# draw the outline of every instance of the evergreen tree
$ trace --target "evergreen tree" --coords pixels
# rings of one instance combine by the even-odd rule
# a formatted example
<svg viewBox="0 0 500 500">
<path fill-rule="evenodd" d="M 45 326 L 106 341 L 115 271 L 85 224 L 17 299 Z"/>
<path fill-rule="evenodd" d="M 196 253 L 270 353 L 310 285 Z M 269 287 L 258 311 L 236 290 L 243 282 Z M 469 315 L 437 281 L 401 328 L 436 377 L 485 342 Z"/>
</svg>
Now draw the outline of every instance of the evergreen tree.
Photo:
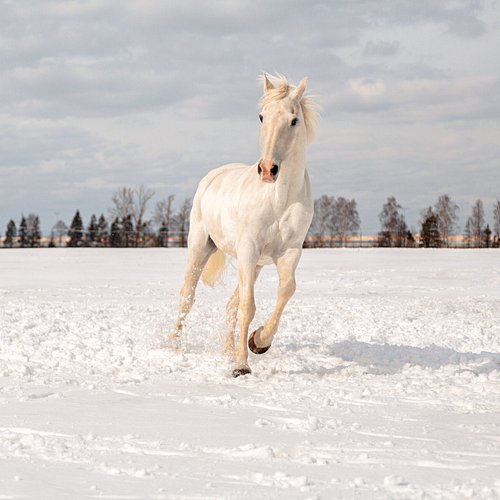
<svg viewBox="0 0 500 500">
<path fill-rule="evenodd" d="M 162 247 L 168 247 L 169 232 L 169 228 L 167 224 L 163 222 L 160 227 L 158 231 L 157 246 Z"/>
<path fill-rule="evenodd" d="M 97 231 L 97 239 L 101 246 L 107 246 L 108 242 L 107 243 L 108 237 L 108 223 L 105 218 L 103 214 L 102 213 L 98 220 Z"/>
<path fill-rule="evenodd" d="M 484 241 L 486 248 L 490 248 L 491 246 L 491 236 L 492 232 L 489 226 L 489 224 L 488 223 L 484 231 Z"/>
<path fill-rule="evenodd" d="M 406 247 L 413 248 L 416 246 L 416 242 L 412 232 L 409 229 L 406 234 Z"/>
<path fill-rule="evenodd" d="M 7 225 L 6 231 L 5 235 L 4 246 L 12 248 L 14 245 L 17 235 L 17 228 L 15 222 L 11 219 Z"/>
<path fill-rule="evenodd" d="M 123 219 L 121 228 L 122 230 L 122 246 L 128 247 L 133 246 L 134 238 L 134 226 L 132 220 L 132 216 L 128 215 Z"/>
<path fill-rule="evenodd" d="M 82 245 L 83 235 L 83 223 L 80 214 L 79 210 L 77 210 L 74 216 L 69 229 L 68 234 L 70 238 L 67 245 L 70 247 L 76 247 Z"/>
<path fill-rule="evenodd" d="M 120 220 L 117 216 L 112 223 L 111 225 L 110 232 L 110 246 L 113 247 L 121 247 L 122 245 L 122 227 L 120 221 Z"/>
<path fill-rule="evenodd" d="M 19 227 L 19 233 L 18 231 L 19 239 L 19 246 L 22 248 L 26 247 L 28 243 L 28 231 L 26 218 L 25 218 L 23 214 Z"/>
<path fill-rule="evenodd" d="M 87 239 L 88 243 L 92 246 L 98 239 L 98 223 L 95 214 L 92 214 L 90 220 L 89 224 L 87 228 Z"/>
<path fill-rule="evenodd" d="M 155 213 L 153 219 L 155 223 L 159 226 L 157 245 L 163 247 L 168 247 L 169 245 L 170 232 L 174 223 L 174 218 L 173 207 L 174 195 L 169 195 L 168 198 L 157 203 L 155 209 Z"/>
<path fill-rule="evenodd" d="M 422 223 L 422 227 L 420 237 L 421 245 L 425 247 L 438 248 L 442 246 L 438 223 L 438 218 L 437 214 L 433 211 L 432 207 L 429 207 L 423 219 Z"/>
<path fill-rule="evenodd" d="M 29 234 L 29 246 L 33 248 L 36 247 L 40 247 L 41 238 L 41 234 L 40 221 L 39 216 L 30 213 L 29 220 L 29 225 L 28 223 L 29 228 L 28 232 Z"/>
</svg>

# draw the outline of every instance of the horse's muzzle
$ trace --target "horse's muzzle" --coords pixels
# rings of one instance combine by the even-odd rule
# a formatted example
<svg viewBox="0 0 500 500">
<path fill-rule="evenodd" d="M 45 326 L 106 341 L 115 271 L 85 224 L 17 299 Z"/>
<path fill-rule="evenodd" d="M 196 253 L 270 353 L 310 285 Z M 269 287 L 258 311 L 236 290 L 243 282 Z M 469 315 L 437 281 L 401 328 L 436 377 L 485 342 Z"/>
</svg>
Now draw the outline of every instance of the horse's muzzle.
<svg viewBox="0 0 500 500">
<path fill-rule="evenodd" d="M 261 159 L 258 164 L 258 168 L 257 168 L 260 179 L 264 182 L 271 183 L 275 182 L 279 172 L 279 165 L 275 163 L 271 160 L 265 160 Z"/>
</svg>

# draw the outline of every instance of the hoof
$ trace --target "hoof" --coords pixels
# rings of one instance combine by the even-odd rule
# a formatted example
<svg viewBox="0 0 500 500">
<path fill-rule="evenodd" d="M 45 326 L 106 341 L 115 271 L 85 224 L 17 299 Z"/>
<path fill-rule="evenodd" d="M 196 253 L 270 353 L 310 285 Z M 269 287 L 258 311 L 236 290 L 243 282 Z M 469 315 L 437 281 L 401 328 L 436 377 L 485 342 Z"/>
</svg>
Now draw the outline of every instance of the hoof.
<svg viewBox="0 0 500 500">
<path fill-rule="evenodd" d="M 251 351 L 255 354 L 263 354 L 269 350 L 270 346 L 264 347 L 257 347 L 254 340 L 255 333 L 258 331 L 256 329 L 249 338 L 248 342 L 248 346 Z"/>
<path fill-rule="evenodd" d="M 244 375 L 250 374 L 251 372 L 250 368 L 246 367 L 242 367 L 244 368 L 238 368 L 234 370 L 233 370 L 232 374 L 234 378 L 237 378 Z"/>
</svg>

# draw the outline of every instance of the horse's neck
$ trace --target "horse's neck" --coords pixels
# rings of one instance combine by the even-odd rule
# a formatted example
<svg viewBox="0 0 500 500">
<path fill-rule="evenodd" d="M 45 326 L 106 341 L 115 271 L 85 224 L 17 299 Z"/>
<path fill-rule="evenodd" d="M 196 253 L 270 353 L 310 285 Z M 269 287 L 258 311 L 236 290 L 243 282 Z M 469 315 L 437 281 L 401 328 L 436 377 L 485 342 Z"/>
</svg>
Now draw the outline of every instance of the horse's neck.
<svg viewBox="0 0 500 500">
<path fill-rule="evenodd" d="M 298 202 L 309 204 L 308 197 L 310 192 L 308 184 L 308 179 L 306 171 L 306 167 L 305 154 L 289 156 L 282 164 L 279 175 L 274 186 L 272 203 L 276 214 L 284 214 L 289 206 Z"/>
<path fill-rule="evenodd" d="M 282 164 L 280 173 L 276 182 L 276 202 L 283 210 L 290 204 L 300 200 L 308 193 L 308 187 L 306 184 L 308 180 L 306 173 L 306 159 L 305 150 L 297 151 L 287 157 L 287 158 Z"/>
</svg>

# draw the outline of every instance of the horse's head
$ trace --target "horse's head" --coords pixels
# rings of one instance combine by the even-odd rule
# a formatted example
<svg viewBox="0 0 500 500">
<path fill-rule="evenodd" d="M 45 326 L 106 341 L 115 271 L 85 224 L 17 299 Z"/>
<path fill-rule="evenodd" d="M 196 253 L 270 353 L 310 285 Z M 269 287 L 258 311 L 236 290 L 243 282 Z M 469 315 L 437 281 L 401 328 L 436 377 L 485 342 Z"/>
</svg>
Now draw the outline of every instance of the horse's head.
<svg viewBox="0 0 500 500">
<path fill-rule="evenodd" d="M 262 78 L 264 86 L 264 94 L 261 100 L 261 109 L 259 117 L 262 124 L 259 137 L 261 152 L 261 158 L 258 164 L 257 171 L 262 181 L 270 183 L 275 182 L 279 174 L 282 162 L 295 152 L 307 142 L 308 134 L 303 106 L 301 102 L 307 83 L 307 78 L 302 79 L 296 87 L 291 86 L 284 78 L 271 80 L 264 74 Z"/>
</svg>

